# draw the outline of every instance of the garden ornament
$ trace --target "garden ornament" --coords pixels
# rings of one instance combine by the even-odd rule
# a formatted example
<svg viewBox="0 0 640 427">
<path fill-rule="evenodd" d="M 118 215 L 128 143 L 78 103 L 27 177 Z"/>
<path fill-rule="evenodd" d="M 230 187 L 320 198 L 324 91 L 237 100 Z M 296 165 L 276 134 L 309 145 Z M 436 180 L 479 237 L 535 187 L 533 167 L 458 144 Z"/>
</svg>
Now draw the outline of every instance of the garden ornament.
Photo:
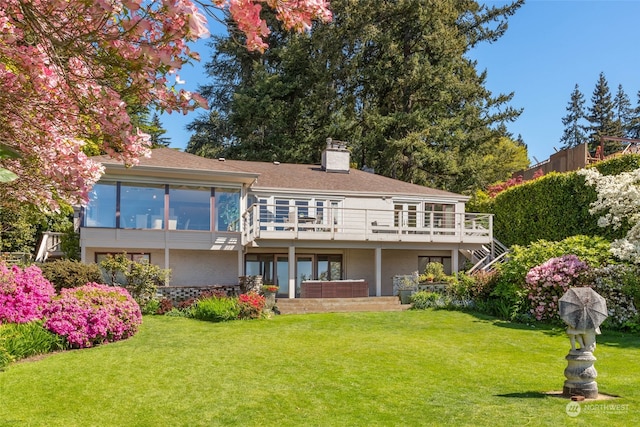
<svg viewBox="0 0 640 427">
<path fill-rule="evenodd" d="M 596 347 L 596 335 L 600 334 L 599 327 L 608 316 L 607 308 L 605 299 L 592 289 L 588 287 L 575 287 L 569 289 L 559 300 L 559 316 L 568 325 L 567 331 L 571 344 L 571 348 L 566 358 L 568 365 L 564 372 L 566 379 L 563 389 L 563 394 L 568 397 L 578 395 L 587 398 L 598 398 L 597 384 L 594 380 L 598 376 L 593 364 L 596 359 L 592 354 Z"/>
</svg>

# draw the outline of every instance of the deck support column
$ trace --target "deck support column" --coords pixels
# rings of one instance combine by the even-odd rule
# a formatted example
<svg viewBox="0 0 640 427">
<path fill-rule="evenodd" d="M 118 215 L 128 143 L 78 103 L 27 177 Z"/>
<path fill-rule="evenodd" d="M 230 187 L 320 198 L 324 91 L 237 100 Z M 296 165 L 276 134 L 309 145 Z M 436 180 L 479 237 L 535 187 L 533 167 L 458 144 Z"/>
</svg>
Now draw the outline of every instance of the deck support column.
<svg viewBox="0 0 640 427">
<path fill-rule="evenodd" d="M 288 258 L 289 260 L 289 298 L 294 299 L 296 291 L 296 274 L 295 276 L 296 269 L 295 246 L 289 246 Z"/>
<path fill-rule="evenodd" d="M 381 284 L 382 276 L 381 268 L 382 258 L 382 249 L 379 247 L 375 247 L 375 282 L 376 296 L 382 296 L 382 282 Z"/>
<path fill-rule="evenodd" d="M 238 256 L 238 260 L 237 270 L 238 274 L 237 275 L 238 277 L 243 276 L 245 275 L 244 270 L 244 251 L 242 247 L 240 247 L 237 252 Z"/>
<path fill-rule="evenodd" d="M 452 267 L 451 265 L 452 270 L 452 274 L 458 272 L 459 258 L 459 250 L 460 249 L 456 248 L 451 251 Z"/>
</svg>

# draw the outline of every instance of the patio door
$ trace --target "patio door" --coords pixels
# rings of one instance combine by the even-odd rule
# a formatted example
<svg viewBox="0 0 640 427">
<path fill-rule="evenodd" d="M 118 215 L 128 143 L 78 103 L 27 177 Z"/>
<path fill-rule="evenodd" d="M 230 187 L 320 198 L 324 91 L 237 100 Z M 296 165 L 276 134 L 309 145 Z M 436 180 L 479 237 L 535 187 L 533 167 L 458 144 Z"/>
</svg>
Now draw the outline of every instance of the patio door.
<svg viewBox="0 0 640 427">
<path fill-rule="evenodd" d="M 302 281 L 307 280 L 312 280 L 314 277 L 314 259 L 313 255 L 298 255 L 296 258 L 296 297 L 300 297 L 301 291 L 301 285 Z"/>
<path fill-rule="evenodd" d="M 277 279 L 276 283 L 279 287 L 278 294 L 288 296 L 289 290 L 289 267 L 288 256 L 276 256 L 276 275 Z"/>
<path fill-rule="evenodd" d="M 413 228 L 417 227 L 418 220 L 417 222 L 418 203 L 395 203 L 394 206 L 394 226 L 404 228 Z"/>
</svg>

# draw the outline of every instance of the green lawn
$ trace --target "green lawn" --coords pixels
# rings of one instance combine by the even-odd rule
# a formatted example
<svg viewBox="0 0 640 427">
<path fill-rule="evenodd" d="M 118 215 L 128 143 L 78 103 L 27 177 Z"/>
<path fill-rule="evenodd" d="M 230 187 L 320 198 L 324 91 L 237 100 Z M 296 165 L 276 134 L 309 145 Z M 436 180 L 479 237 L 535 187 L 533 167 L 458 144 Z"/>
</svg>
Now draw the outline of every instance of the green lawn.
<svg viewBox="0 0 640 427">
<path fill-rule="evenodd" d="M 216 324 L 181 318 L 145 317 L 140 333 L 129 340 L 96 348 L 53 354 L 39 361 L 16 363 L 0 374 L 0 426 L 404 426 L 438 425 L 471 426 L 560 426 L 565 425 L 614 426 L 640 426 L 640 337 L 608 333 L 601 336 L 596 350 L 599 391 L 622 396 L 614 400 L 581 404 L 582 413 L 573 419 L 566 414 L 567 400 L 544 394 L 562 389 L 569 341 L 561 331 L 506 323 L 464 312 L 426 311 L 279 316 L 270 320 L 244 321 Z"/>
</svg>

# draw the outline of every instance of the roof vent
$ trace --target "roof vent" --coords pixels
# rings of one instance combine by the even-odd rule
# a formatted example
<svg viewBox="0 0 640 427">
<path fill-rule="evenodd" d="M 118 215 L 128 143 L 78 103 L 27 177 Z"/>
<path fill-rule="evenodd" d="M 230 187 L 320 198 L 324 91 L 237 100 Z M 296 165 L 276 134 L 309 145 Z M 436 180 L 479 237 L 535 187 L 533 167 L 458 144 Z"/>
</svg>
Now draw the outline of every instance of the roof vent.
<svg viewBox="0 0 640 427">
<path fill-rule="evenodd" d="M 343 141 L 338 141 L 328 137 L 326 141 L 327 145 L 322 154 L 322 167 L 326 172 L 349 173 L 350 165 L 350 153 L 346 147 L 347 143 Z"/>
</svg>

